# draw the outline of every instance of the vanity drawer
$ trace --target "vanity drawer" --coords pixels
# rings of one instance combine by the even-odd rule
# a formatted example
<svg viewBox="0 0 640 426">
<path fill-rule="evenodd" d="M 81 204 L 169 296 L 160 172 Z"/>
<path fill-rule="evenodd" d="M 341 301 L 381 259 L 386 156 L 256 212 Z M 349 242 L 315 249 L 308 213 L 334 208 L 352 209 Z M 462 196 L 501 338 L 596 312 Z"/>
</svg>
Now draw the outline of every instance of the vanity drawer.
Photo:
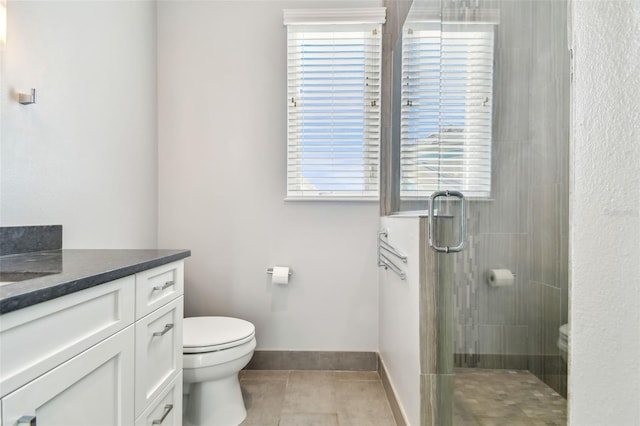
<svg viewBox="0 0 640 426">
<path fill-rule="evenodd" d="M 183 310 L 183 297 L 181 296 L 145 317 L 135 323 L 136 334 L 135 353 L 135 405 L 136 417 L 141 415 L 145 409 L 161 392 L 174 375 L 182 370 L 182 332 Z"/>
<path fill-rule="evenodd" d="M 130 276 L 73 293 L 2 315 L 0 322 L 0 396 L 5 395 L 48 371 L 133 323 L 134 319 L 134 298 L 135 278 Z"/>
<path fill-rule="evenodd" d="M 170 301 L 183 294 L 184 288 L 184 262 L 180 261 L 171 263 L 147 270 L 136 274 L 136 319 L 141 318 Z"/>
<path fill-rule="evenodd" d="M 170 382 L 167 387 L 161 391 L 159 395 L 143 413 L 136 419 L 135 426 L 155 426 L 159 425 L 166 426 L 180 426 L 182 423 L 182 372 L 179 372 Z"/>
</svg>

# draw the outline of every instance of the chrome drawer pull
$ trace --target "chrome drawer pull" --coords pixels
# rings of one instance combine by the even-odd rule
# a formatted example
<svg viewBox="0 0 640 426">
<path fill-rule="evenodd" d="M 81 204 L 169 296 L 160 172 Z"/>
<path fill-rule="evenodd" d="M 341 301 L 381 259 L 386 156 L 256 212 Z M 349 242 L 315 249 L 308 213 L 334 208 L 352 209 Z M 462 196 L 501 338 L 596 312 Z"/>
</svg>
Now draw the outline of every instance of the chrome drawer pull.
<svg viewBox="0 0 640 426">
<path fill-rule="evenodd" d="M 36 426 L 36 417 L 34 416 L 23 416 L 18 419 L 17 424 L 19 426 Z"/>
<path fill-rule="evenodd" d="M 165 404 L 164 411 L 162 417 L 158 420 L 153 420 L 152 425 L 160 425 L 172 410 L 173 406 L 172 404 L 167 404 L 166 406 Z"/>
<path fill-rule="evenodd" d="M 162 336 L 165 334 L 174 327 L 174 324 L 170 323 L 171 324 L 166 324 L 164 329 L 162 331 L 153 333 L 153 336 Z"/>
<path fill-rule="evenodd" d="M 168 281 L 163 285 L 154 286 L 153 289 L 155 291 L 161 291 L 175 284 L 176 283 L 172 280 L 173 281 Z"/>
</svg>

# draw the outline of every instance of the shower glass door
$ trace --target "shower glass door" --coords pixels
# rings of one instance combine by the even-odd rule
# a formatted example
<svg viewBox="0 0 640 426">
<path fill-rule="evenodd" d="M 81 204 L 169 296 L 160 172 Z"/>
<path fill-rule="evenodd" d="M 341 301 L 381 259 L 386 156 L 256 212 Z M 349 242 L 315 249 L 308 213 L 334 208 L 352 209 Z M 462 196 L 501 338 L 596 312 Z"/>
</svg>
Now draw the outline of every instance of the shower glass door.
<svg viewBox="0 0 640 426">
<path fill-rule="evenodd" d="M 568 144 L 569 74 L 566 35 L 566 5 L 564 1 L 527 0 L 458 1 L 441 0 L 443 61 L 441 82 L 441 143 L 451 140 L 449 129 L 460 122 L 464 130 L 455 132 L 472 154 L 463 163 L 472 166 L 468 178 L 478 186 L 470 197 L 467 221 L 467 249 L 455 256 L 451 299 L 452 333 L 450 344 L 453 358 L 452 423 L 456 425 L 511 424 L 566 424 L 566 365 L 557 346 L 559 327 L 566 322 L 567 302 Z M 488 169 L 478 170 L 488 161 Z"/>
<path fill-rule="evenodd" d="M 566 0 L 414 0 L 402 30 L 402 71 L 394 86 L 394 98 L 400 111 L 399 130 L 393 130 L 392 155 L 394 212 L 436 210 L 441 222 L 449 227 L 440 244 L 453 246 L 465 234 L 465 249 L 458 253 L 438 253 L 443 272 L 451 265 L 451 274 L 440 275 L 438 303 L 439 387 L 437 424 L 471 425 L 498 424 L 566 424 L 567 368 L 561 326 L 567 323 L 568 289 L 569 79 Z M 428 200 L 433 191 L 459 191 L 466 197 L 466 218 L 461 218 L 459 202 L 440 197 L 431 207 Z M 435 418 L 424 416 L 425 425 Z"/>
</svg>

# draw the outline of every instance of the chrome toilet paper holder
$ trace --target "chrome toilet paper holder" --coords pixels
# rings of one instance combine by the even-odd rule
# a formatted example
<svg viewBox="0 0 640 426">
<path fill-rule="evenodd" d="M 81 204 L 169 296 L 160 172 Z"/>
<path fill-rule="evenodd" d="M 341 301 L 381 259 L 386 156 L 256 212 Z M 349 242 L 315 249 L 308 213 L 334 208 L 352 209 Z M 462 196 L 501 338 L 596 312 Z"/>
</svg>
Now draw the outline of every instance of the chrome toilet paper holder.
<svg viewBox="0 0 640 426">
<path fill-rule="evenodd" d="M 266 270 L 267 274 L 268 274 L 272 275 L 273 273 L 273 268 L 269 268 Z M 293 272 L 291 271 L 293 270 L 289 270 L 288 275 L 291 276 Z"/>
</svg>

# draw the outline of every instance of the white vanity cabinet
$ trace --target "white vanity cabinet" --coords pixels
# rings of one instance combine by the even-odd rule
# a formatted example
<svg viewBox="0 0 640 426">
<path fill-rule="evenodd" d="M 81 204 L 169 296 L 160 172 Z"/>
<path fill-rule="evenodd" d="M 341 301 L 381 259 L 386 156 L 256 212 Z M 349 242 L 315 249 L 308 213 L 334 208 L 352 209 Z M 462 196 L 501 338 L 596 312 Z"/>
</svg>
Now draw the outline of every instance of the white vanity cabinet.
<svg viewBox="0 0 640 426">
<path fill-rule="evenodd" d="M 16 390 L 2 399 L 3 425 L 81 425 L 104 426 L 129 425 L 133 416 L 134 363 L 133 356 L 134 329 L 132 325 L 128 327 Z"/>
<path fill-rule="evenodd" d="M 182 330 L 183 308 L 183 261 L 177 261 L 140 272 L 136 274 L 4 314 L 0 318 L 0 367 L 1 425 L 70 425 L 95 426 L 180 424 L 182 408 Z M 151 285 L 151 291 L 143 290 Z"/>
</svg>

